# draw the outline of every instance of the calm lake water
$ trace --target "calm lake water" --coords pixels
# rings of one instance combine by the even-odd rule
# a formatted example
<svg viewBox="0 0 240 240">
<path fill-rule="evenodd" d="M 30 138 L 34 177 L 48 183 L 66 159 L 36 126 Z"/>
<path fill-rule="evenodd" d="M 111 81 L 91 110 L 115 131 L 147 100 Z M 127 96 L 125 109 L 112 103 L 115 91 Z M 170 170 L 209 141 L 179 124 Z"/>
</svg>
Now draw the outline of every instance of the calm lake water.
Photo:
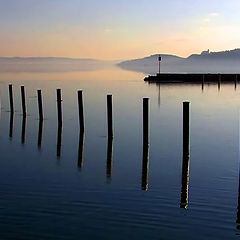
<svg viewBox="0 0 240 240">
<path fill-rule="evenodd" d="M 93 71 L 78 72 L 44 73 L 0 72 L 1 117 L 0 122 L 0 149 L 1 153 L 0 168 L 0 239 L 159 239 L 238 239 L 240 234 L 240 210 L 238 211 L 239 159 L 239 123 L 240 85 L 235 88 L 233 84 L 223 84 L 219 90 L 217 84 L 205 85 L 203 91 L 201 85 L 159 85 L 144 83 L 144 74 L 125 71 L 116 68 Z M 182 184 L 182 102 L 186 100 L 190 101 L 191 132 L 189 178 L 189 185 L 185 186 L 186 208 L 181 208 Z M 142 97 L 150 97 L 150 134 L 148 190 L 142 190 Z M 106 116 L 106 96 L 109 92 L 113 94 L 114 130 L 112 161 L 107 163 L 109 146 L 108 147 Z M 76 90 L 82 89 L 84 93 L 85 122 L 86 130 L 83 140 L 79 132 L 78 110 Z M 62 88 L 63 106 L 63 128 L 59 143 L 56 106 L 56 88 Z M 36 89 L 42 89 L 45 119 L 42 128 L 42 142 L 39 130 L 37 99 Z M 22 118 L 20 92 L 20 85 L 26 86 L 27 114 L 26 124 Z M 14 119 L 10 118 L 8 98 L 8 86 L 13 83 L 15 102 L 15 110 Z"/>
</svg>

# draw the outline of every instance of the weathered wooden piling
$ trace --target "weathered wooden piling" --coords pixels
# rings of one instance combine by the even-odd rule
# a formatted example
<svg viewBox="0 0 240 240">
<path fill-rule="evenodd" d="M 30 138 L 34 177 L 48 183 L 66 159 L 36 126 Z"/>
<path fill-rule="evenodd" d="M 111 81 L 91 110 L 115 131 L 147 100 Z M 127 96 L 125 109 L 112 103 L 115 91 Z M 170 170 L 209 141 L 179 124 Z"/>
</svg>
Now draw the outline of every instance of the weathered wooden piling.
<svg viewBox="0 0 240 240">
<path fill-rule="evenodd" d="M 112 95 L 108 94 L 110 95 L 107 95 L 107 110 L 108 128 L 108 137 L 107 154 L 107 159 L 106 170 L 106 174 L 108 179 L 111 179 L 112 169 L 112 161 L 113 143 L 113 112 Z"/>
<path fill-rule="evenodd" d="M 57 108 L 58 120 L 58 124 L 61 125 L 62 125 L 62 100 L 61 93 L 61 89 L 57 89 Z"/>
<path fill-rule="evenodd" d="M 112 174 L 112 164 L 113 148 L 113 138 L 108 138 L 107 151 L 107 157 L 106 172 L 107 178 L 110 179 Z"/>
<path fill-rule="evenodd" d="M 25 92 L 25 87 L 23 86 L 21 86 L 21 92 L 22 106 L 22 112 L 23 116 L 26 116 L 27 110 L 26 112 L 26 107 Z"/>
<path fill-rule="evenodd" d="M 39 113 L 39 120 L 42 121 L 43 119 L 43 108 L 42 99 L 42 95 L 41 90 L 37 90 L 38 103 Z"/>
<path fill-rule="evenodd" d="M 14 107 L 13 92 L 13 87 L 11 83 L 9 86 L 9 96 L 10 110 L 13 115 L 14 112 Z"/>
<path fill-rule="evenodd" d="M 108 138 L 112 138 L 113 136 L 113 118 L 112 103 L 112 95 L 108 94 L 110 95 L 107 95 L 107 111 L 108 127 Z"/>
<path fill-rule="evenodd" d="M 84 127 L 84 113 L 83 98 L 83 94 L 82 90 L 78 90 L 78 100 L 79 116 L 79 121 L 80 131 L 83 132 L 84 132 L 85 128 Z"/>
<path fill-rule="evenodd" d="M 189 114 L 190 108 L 190 102 L 183 102 L 183 154 L 185 155 L 189 155 L 190 147 L 190 118 Z"/>
<path fill-rule="evenodd" d="M 62 104 L 61 89 L 57 89 L 56 92 L 57 90 L 57 109 L 58 121 L 58 125 L 57 142 L 57 158 L 60 158 L 61 156 L 62 137 Z"/>
<path fill-rule="evenodd" d="M 148 146 L 149 142 L 149 98 L 143 98 L 143 144 L 145 144 L 145 142 Z"/>
<path fill-rule="evenodd" d="M 78 154 L 78 168 L 81 169 L 82 169 L 84 160 L 84 139 L 85 135 L 83 131 L 80 131 L 79 137 L 79 141 Z"/>
<path fill-rule="evenodd" d="M 39 121 L 38 137 L 38 149 L 41 149 L 42 142 L 43 128 L 43 121 L 41 118 Z"/>
<path fill-rule="evenodd" d="M 142 190 L 148 190 L 148 181 L 149 163 L 149 98 L 143 98 L 143 144 L 142 163 Z"/>
<path fill-rule="evenodd" d="M 189 107 L 190 103 L 188 102 L 184 102 L 183 105 L 183 149 L 182 168 L 182 181 L 181 196 L 181 200 L 180 207 L 183 208 L 187 208 L 188 204 L 188 196 L 189 176 L 189 172 L 190 152 L 190 126 Z"/>
</svg>

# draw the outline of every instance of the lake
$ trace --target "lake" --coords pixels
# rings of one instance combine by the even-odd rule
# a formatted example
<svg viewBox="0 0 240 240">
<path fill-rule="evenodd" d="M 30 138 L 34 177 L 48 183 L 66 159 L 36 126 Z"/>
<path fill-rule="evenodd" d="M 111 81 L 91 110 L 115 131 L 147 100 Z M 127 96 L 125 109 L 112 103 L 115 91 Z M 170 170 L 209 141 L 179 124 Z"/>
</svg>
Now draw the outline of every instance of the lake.
<svg viewBox="0 0 240 240">
<path fill-rule="evenodd" d="M 164 84 L 160 85 L 144 83 L 145 74 L 127 71 L 112 67 L 93 71 L 53 72 L 0 72 L 1 117 L 0 122 L 0 149 L 1 153 L 0 168 L 0 239 L 159 239 L 238 239 L 240 234 L 239 162 L 239 122 L 240 88 L 232 83 L 220 85 L 212 84 L 203 86 L 196 84 Z M 143 146 L 142 141 L 142 97 L 150 97 L 150 122 L 149 167 L 146 188 L 143 188 L 142 167 Z M 182 185 L 183 137 L 183 113 L 182 106 L 184 101 L 190 101 L 190 150 L 188 178 Z M 114 139 L 109 145 L 107 136 L 106 95 L 113 94 Z M 85 129 L 84 137 L 79 132 L 77 90 L 82 88 L 84 97 Z M 58 132 L 56 102 L 56 88 L 62 88 L 63 110 L 63 130 Z M 43 126 L 39 125 L 36 89 L 42 89 L 44 114 Z M 20 85 L 25 85 L 27 106 L 27 117 L 25 122 L 22 116 L 20 92 Z M 8 84 L 13 84 L 15 109 L 14 117 L 9 113 Z"/>
</svg>

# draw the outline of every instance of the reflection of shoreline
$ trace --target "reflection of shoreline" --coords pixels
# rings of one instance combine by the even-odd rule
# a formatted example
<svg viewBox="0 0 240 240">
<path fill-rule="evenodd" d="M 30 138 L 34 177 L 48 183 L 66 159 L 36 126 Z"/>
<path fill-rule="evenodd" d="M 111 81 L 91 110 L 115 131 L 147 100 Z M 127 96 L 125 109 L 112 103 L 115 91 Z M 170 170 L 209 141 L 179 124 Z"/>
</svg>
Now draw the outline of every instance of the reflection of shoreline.
<svg viewBox="0 0 240 240">
<path fill-rule="evenodd" d="M 160 82 L 162 83 L 158 82 L 145 82 L 146 84 L 151 85 L 155 85 L 159 87 L 159 85 L 166 86 L 197 86 L 197 85 L 201 86 L 202 89 L 203 87 L 203 86 L 202 82 L 183 82 L 185 83 L 177 82 Z M 236 87 L 238 85 L 234 82 L 221 82 L 220 86 L 225 85 L 227 85 Z M 207 86 L 219 86 L 218 82 L 206 82 L 208 83 L 204 83 L 204 87 Z"/>
<path fill-rule="evenodd" d="M 207 73 L 230 73 L 228 74 L 234 73 L 232 74 L 240 73 L 238 64 L 234 63 L 231 66 L 231 63 L 225 63 L 227 64 L 217 66 L 211 63 L 210 65 L 202 65 L 189 63 L 183 64 L 176 64 L 166 63 L 161 65 L 161 72 L 164 73 L 202 73 L 200 74 Z M 116 65 L 120 68 L 120 69 L 134 72 L 141 73 L 148 75 L 148 74 L 152 75 L 156 75 L 156 74 L 158 70 L 158 66 L 157 61 L 152 63 L 150 64 L 152 65 L 144 65 L 144 63 L 139 63 L 138 65 L 122 63 Z"/>
<path fill-rule="evenodd" d="M 7 81 L 13 83 L 13 81 L 25 80 L 44 81 L 42 80 L 55 81 L 63 80 L 70 81 L 75 80 L 79 81 L 80 80 L 85 82 L 88 81 L 97 81 L 97 84 L 100 84 L 100 82 L 113 81 L 126 81 L 143 82 L 144 75 L 122 70 L 113 65 L 105 66 L 105 68 L 85 71 L 81 71 L 78 69 L 77 71 L 61 72 L 0 72 L 0 76 L 3 82 Z M 1 63 L 0 66 L 1 69 Z"/>
</svg>

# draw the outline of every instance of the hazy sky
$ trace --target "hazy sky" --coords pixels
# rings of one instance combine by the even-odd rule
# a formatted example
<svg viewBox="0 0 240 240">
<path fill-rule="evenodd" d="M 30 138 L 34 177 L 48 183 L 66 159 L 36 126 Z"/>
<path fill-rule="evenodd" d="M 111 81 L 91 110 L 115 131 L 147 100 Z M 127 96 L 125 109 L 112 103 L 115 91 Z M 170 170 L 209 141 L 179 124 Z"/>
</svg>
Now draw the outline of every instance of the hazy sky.
<svg viewBox="0 0 240 240">
<path fill-rule="evenodd" d="M 120 0 L 0 0 L 0 56 L 57 56 L 111 59 L 122 59 L 135 58 L 157 53 L 168 53 L 186 56 L 194 52 L 200 52 L 209 48 L 214 51 L 236 48 L 240 47 L 240 33 L 239 29 L 240 23 L 240 0 Z"/>
</svg>

